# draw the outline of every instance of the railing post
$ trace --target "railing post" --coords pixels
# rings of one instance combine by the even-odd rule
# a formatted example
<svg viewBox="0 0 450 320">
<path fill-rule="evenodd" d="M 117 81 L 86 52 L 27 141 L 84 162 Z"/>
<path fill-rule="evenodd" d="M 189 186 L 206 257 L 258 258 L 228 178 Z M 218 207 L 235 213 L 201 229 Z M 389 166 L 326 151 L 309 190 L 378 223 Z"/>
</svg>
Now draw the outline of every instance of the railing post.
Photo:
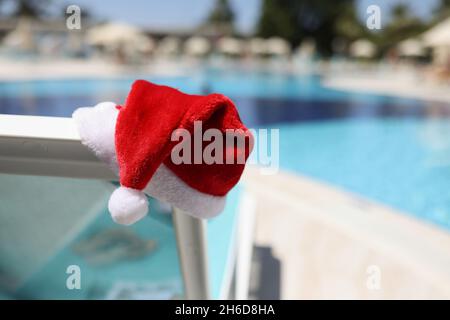
<svg viewBox="0 0 450 320">
<path fill-rule="evenodd" d="M 173 221 L 176 235 L 178 252 L 184 284 L 185 298 L 190 300 L 199 299 L 211 299 L 210 292 L 208 269 L 207 248 L 206 229 L 207 225 L 205 220 L 195 218 L 183 212 L 179 209 L 173 207 Z"/>
<path fill-rule="evenodd" d="M 0 115 L 0 172 L 11 174 L 36 175 L 99 179 L 112 180 L 117 180 L 117 176 L 108 166 L 93 155 L 81 142 L 74 121 L 69 118 L 62 118 L 27 116 Z M 186 299 L 210 299 L 207 257 L 206 221 L 192 217 L 178 209 L 173 208 L 173 220 L 176 234 L 178 251 L 184 282 Z"/>
</svg>

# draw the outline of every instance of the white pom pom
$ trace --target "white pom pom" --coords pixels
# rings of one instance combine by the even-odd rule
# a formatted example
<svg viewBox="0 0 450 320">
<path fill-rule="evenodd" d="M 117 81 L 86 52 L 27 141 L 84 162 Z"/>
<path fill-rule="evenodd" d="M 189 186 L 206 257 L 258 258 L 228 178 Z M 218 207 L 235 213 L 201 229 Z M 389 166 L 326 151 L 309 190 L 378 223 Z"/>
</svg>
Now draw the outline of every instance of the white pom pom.
<svg viewBox="0 0 450 320">
<path fill-rule="evenodd" d="M 113 192 L 109 200 L 108 207 L 111 214 L 113 220 L 117 223 L 125 225 L 130 225 L 136 222 L 141 219 L 147 214 L 148 210 L 148 202 L 147 198 L 144 193 L 138 190 L 121 186 Z"/>
</svg>

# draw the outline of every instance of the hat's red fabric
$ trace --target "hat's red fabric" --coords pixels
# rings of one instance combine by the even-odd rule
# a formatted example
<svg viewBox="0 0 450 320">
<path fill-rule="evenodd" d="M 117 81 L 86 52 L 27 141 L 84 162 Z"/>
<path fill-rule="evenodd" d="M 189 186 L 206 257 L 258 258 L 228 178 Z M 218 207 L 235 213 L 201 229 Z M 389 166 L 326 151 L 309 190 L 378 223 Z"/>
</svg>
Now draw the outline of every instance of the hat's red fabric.
<svg viewBox="0 0 450 320">
<path fill-rule="evenodd" d="M 143 80 L 139 80 L 134 83 L 124 106 L 120 107 L 115 132 L 115 144 L 121 185 L 126 187 L 140 190 L 144 189 L 159 166 L 163 163 L 189 186 L 201 192 L 222 197 L 238 182 L 245 165 L 241 163 L 224 164 L 194 164 L 193 151 L 191 164 L 174 164 L 170 155 L 173 147 L 180 142 L 171 140 L 172 132 L 179 128 L 187 129 L 193 136 L 194 121 L 202 121 L 203 132 L 211 127 L 221 130 L 224 134 L 226 129 L 237 129 L 237 133 L 244 134 L 246 143 L 244 149 L 240 149 L 238 144 L 228 148 L 224 136 L 223 145 L 223 159 L 230 153 L 237 159 L 239 153 L 245 152 L 245 160 L 249 156 L 253 142 L 253 138 L 251 134 L 241 121 L 233 102 L 222 94 L 212 94 L 204 96 L 186 94 L 170 87 L 158 85 Z M 207 145 L 212 142 L 203 142 L 203 148 Z"/>
</svg>

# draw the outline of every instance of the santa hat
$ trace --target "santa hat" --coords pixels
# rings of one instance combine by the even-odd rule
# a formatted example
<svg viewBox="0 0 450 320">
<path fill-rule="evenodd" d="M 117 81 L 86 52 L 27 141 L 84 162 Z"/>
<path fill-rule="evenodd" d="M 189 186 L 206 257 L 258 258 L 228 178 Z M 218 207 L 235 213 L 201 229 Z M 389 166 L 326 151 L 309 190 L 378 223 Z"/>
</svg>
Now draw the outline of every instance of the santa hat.
<svg viewBox="0 0 450 320">
<path fill-rule="evenodd" d="M 121 106 L 111 102 L 104 102 L 93 107 L 79 108 L 73 114 L 82 142 L 100 159 L 109 165 L 120 177 L 120 187 L 114 191 L 107 206 L 115 222 L 128 225 L 137 221 L 146 215 L 148 210 L 148 201 L 145 193 L 170 204 L 196 217 L 207 218 L 215 216 L 223 210 L 226 194 L 239 180 L 252 147 L 253 141 L 252 135 L 242 123 L 233 102 L 228 98 L 220 94 L 212 94 L 204 96 L 185 94 L 170 87 L 158 85 L 142 80 L 134 82 L 125 104 Z M 180 131 L 188 132 L 192 137 L 199 133 L 197 123 L 201 123 L 201 130 L 215 129 L 224 134 L 222 143 L 223 147 L 215 150 L 223 160 L 208 164 L 202 159 L 195 159 L 194 138 L 191 138 L 192 151 L 191 160 L 180 163 L 173 161 L 172 152 L 186 137 L 181 138 Z M 228 144 L 226 134 L 232 128 L 235 136 L 244 138 L 244 145 L 237 143 Z M 201 141 L 200 149 L 201 153 L 213 140 L 209 142 Z M 232 163 L 227 160 L 231 154 Z M 244 162 L 236 161 L 244 157 Z"/>
</svg>

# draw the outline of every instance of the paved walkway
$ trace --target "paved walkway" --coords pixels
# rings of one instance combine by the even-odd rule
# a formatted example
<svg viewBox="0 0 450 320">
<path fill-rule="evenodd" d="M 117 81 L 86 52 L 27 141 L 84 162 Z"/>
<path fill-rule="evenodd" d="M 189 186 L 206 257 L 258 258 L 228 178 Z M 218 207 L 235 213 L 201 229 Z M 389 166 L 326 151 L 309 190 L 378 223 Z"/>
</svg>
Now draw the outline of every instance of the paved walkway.
<svg viewBox="0 0 450 320">
<path fill-rule="evenodd" d="M 255 245 L 272 247 L 275 257 L 281 260 L 281 295 L 282 299 L 343 298 L 372 299 L 388 298 L 392 299 L 409 298 L 450 298 L 450 233 L 387 207 L 301 176 L 285 173 L 269 176 L 260 175 L 257 169 L 251 168 L 244 174 L 244 181 L 249 192 L 257 199 L 257 216 L 255 238 Z"/>
<path fill-rule="evenodd" d="M 360 92 L 419 99 L 435 102 L 441 102 L 450 103 L 450 84 L 439 84 L 433 83 L 426 79 L 420 74 L 412 72 L 377 72 L 345 74 L 344 75 L 336 74 L 326 76 L 323 82 L 324 86 L 329 88 L 348 91 Z"/>
</svg>

